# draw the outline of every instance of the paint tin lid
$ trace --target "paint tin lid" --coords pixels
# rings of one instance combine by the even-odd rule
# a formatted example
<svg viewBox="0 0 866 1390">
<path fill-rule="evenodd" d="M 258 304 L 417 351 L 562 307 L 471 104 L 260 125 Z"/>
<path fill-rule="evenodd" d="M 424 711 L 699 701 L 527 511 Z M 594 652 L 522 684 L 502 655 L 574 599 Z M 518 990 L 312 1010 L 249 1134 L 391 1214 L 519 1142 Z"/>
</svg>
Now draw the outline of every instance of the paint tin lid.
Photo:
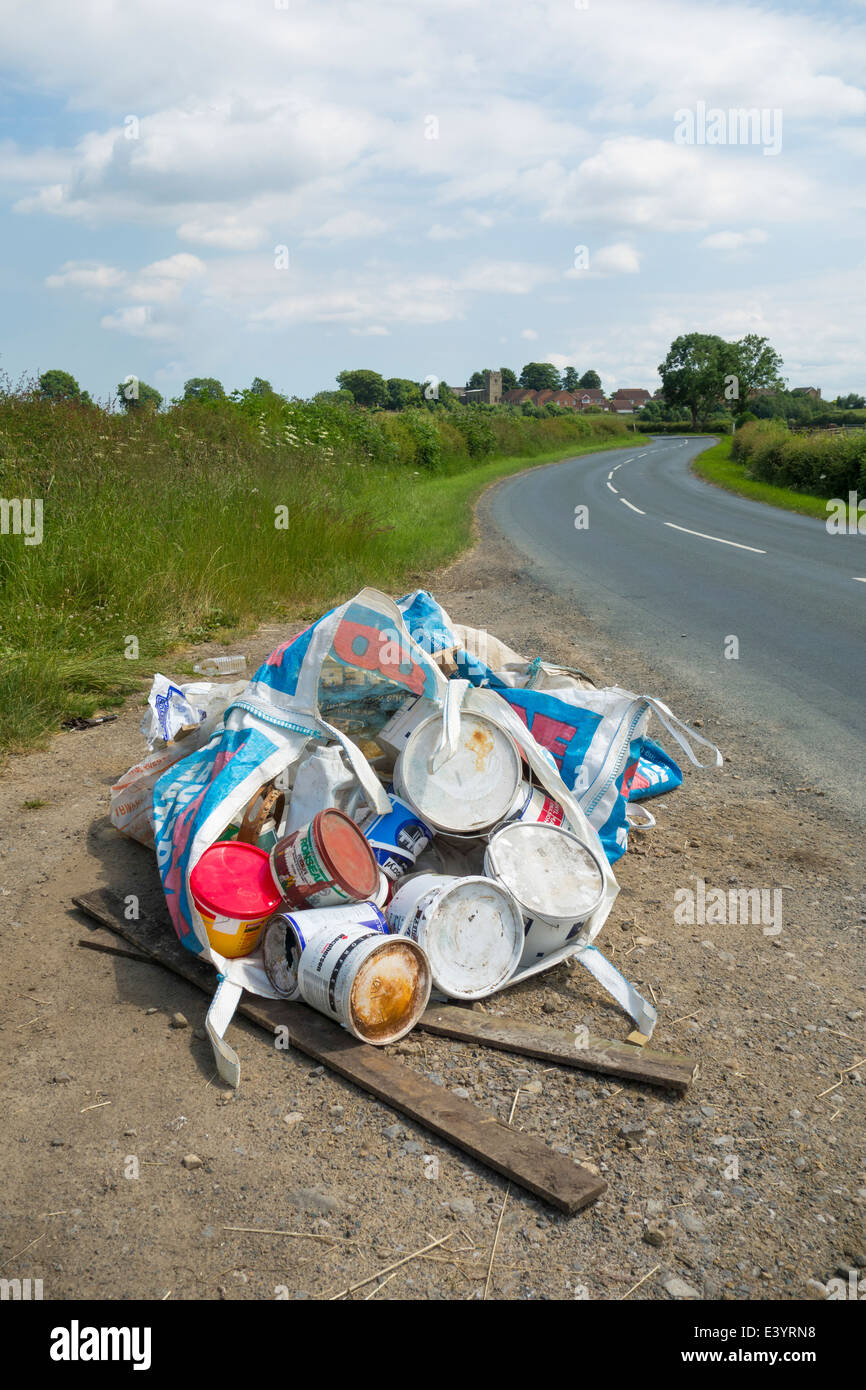
<svg viewBox="0 0 866 1390">
<path fill-rule="evenodd" d="M 380 887 L 379 866 L 368 842 L 359 828 L 346 814 L 334 808 L 329 808 L 317 814 L 312 824 L 317 848 L 328 873 L 351 897 L 359 901 L 373 898 Z"/>
<path fill-rule="evenodd" d="M 597 907 L 604 893 L 604 875 L 597 858 L 590 848 L 574 835 L 558 827 L 543 823 L 515 822 L 502 828 L 492 836 L 485 855 L 485 867 L 511 891 L 522 906 L 545 917 L 565 920 L 586 917 Z"/>
<path fill-rule="evenodd" d="M 275 888 L 270 870 L 269 855 L 262 849 L 243 842 L 217 842 L 204 852 L 191 873 L 190 885 L 198 906 L 214 916 L 243 920 L 252 920 L 273 913 L 282 899 Z"/>
<path fill-rule="evenodd" d="M 435 890 L 418 904 L 419 913 L 427 904 L 427 913 L 422 942 L 429 959 L 436 986 L 450 997 L 468 999 L 484 997 L 504 985 L 518 965 L 524 947 L 524 921 L 518 905 L 504 886 L 483 877 L 470 877 L 453 881 L 451 887 Z"/>
<path fill-rule="evenodd" d="M 510 735 L 482 716 L 464 712 L 461 716 L 459 741 L 455 755 L 442 763 L 434 775 L 429 772 L 429 762 L 438 749 L 442 735 L 442 718 L 437 715 L 419 725 L 410 737 L 400 758 L 398 780 L 413 808 L 436 829 L 470 835 L 481 833 L 505 819 L 513 804 L 522 780 L 522 766 L 519 751 Z"/>
</svg>

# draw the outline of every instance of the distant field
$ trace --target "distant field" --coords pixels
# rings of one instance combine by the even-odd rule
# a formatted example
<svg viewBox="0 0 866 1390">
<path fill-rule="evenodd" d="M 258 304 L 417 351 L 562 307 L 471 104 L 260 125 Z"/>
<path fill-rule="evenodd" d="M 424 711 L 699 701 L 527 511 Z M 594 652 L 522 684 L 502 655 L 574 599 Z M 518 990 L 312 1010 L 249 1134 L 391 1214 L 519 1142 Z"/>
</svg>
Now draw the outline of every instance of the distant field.
<svg viewBox="0 0 866 1390">
<path fill-rule="evenodd" d="M 108 415 L 92 407 L 54 406 L 8 396 L 0 399 L 0 499 L 43 499 L 43 539 L 28 547 L 22 535 L 0 535 L 0 749 L 29 748 L 64 718 L 89 715 L 141 688 L 166 652 L 182 643 L 223 638 L 282 616 L 313 617 L 366 584 L 392 591 L 428 582 L 429 572 L 464 549 L 471 537 L 471 504 L 488 482 L 533 464 L 630 442 L 623 422 L 604 417 L 527 418 L 512 412 L 418 411 L 376 414 L 274 398 L 252 413 L 231 404 L 184 406 L 162 414 Z"/>
</svg>

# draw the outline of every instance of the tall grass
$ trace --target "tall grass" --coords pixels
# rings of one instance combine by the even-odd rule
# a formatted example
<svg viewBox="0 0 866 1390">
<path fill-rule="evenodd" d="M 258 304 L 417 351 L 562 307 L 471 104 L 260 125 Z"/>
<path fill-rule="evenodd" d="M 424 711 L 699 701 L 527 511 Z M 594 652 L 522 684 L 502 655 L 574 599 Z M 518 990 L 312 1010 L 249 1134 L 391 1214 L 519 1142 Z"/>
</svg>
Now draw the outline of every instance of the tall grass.
<svg viewBox="0 0 866 1390">
<path fill-rule="evenodd" d="M 113 415 L 92 406 L 46 404 L 8 390 L 0 395 L 0 498 L 43 499 L 43 543 L 26 547 L 22 535 L 0 534 L 0 747 L 26 748 L 65 717 L 87 715 L 139 688 L 168 650 L 181 643 L 220 637 L 268 619 L 313 616 L 368 583 L 385 589 L 418 581 L 466 545 L 471 527 L 470 502 L 486 482 L 525 463 L 628 441 L 620 420 L 558 416 L 535 420 L 511 411 L 464 409 L 369 414 L 353 408 L 266 398 L 259 403 L 179 406 L 164 414 Z"/>
</svg>

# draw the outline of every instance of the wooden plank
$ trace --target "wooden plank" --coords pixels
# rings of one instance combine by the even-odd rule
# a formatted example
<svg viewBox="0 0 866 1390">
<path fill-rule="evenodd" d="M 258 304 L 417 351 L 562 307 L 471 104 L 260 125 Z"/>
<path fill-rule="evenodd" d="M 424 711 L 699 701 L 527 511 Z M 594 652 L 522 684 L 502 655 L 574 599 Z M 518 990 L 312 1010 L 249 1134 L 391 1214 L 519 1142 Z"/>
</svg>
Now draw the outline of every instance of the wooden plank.
<svg viewBox="0 0 866 1390">
<path fill-rule="evenodd" d="M 290 1044 L 512 1181 L 571 1216 L 597 1198 L 607 1189 L 604 1180 L 548 1147 L 541 1139 L 513 1128 L 420 1075 L 377 1048 L 357 1041 L 336 1023 L 304 1005 L 266 999 L 245 993 L 238 1011 L 272 1035 L 276 1027 L 286 1028 Z M 215 983 L 214 968 L 183 949 L 169 923 L 142 916 L 135 922 L 125 920 L 122 899 L 105 889 L 72 899 L 91 918 L 121 936 L 153 959 L 212 995 Z"/>
<path fill-rule="evenodd" d="M 684 1093 L 697 1074 L 697 1064 L 689 1058 L 623 1042 L 593 1037 L 579 1039 L 574 1032 L 510 1018 L 505 1018 L 450 1005 L 430 1005 L 416 1027 L 433 1034 L 522 1054 L 576 1068 L 638 1081 Z"/>
</svg>

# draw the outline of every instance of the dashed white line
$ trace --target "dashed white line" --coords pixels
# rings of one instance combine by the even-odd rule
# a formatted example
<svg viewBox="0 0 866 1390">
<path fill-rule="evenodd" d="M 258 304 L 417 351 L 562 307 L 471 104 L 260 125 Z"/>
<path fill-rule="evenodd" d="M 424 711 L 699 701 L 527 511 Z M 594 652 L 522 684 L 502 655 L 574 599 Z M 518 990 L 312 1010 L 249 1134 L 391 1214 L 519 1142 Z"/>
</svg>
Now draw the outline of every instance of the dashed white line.
<svg viewBox="0 0 866 1390">
<path fill-rule="evenodd" d="M 618 495 L 618 491 L 613 485 L 609 479 L 606 484 L 609 490 Z"/>
<path fill-rule="evenodd" d="M 857 582 L 861 582 L 866 583 L 866 577 L 853 577 L 856 583 Z"/>
<path fill-rule="evenodd" d="M 754 553 L 766 554 L 767 552 L 764 550 L 692 530 L 669 522 L 664 522 L 663 525 L 682 532 L 720 543 L 753 552 Z"/>
<path fill-rule="evenodd" d="M 633 511 L 641 515 L 645 515 L 646 513 L 632 504 L 626 499 L 624 497 L 620 497 L 620 501 L 623 503 Z"/>
</svg>

